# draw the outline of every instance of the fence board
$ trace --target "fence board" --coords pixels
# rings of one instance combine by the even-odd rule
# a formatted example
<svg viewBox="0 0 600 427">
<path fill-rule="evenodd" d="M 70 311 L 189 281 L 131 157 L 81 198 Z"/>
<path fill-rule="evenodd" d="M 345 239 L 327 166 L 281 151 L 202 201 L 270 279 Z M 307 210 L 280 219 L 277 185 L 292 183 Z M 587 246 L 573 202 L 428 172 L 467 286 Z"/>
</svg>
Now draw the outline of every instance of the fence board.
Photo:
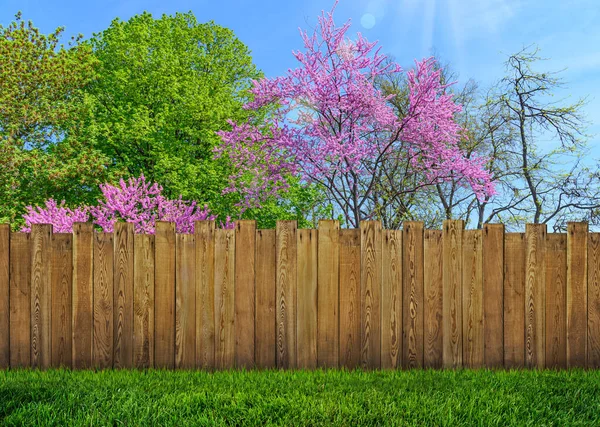
<svg viewBox="0 0 600 427">
<path fill-rule="evenodd" d="M 506 368 L 516 368 L 524 366 L 525 343 L 524 339 L 525 333 L 525 256 L 526 250 L 524 233 L 506 233 L 505 238 L 504 309 L 504 364 Z"/>
<path fill-rule="evenodd" d="M 5 369 L 9 367 L 10 357 L 9 345 L 10 345 L 9 327 L 10 323 L 10 278 L 9 274 L 10 270 L 10 229 L 9 224 L 0 224 L 0 369 Z"/>
<path fill-rule="evenodd" d="M 255 316 L 255 360 L 257 368 L 274 368 L 276 364 L 276 315 L 275 311 L 276 289 L 276 234 L 274 229 L 256 230 L 256 273 Z"/>
<path fill-rule="evenodd" d="M 72 326 L 71 322 L 72 310 L 71 290 L 72 288 L 72 234 L 68 233 L 58 233 L 52 235 L 51 276 L 51 350 L 52 354 L 51 359 L 51 367 L 72 367 Z"/>
<path fill-rule="evenodd" d="M 465 230 L 463 234 L 462 285 L 462 304 L 463 310 L 462 314 L 463 336 L 463 366 L 470 368 L 479 368 L 483 366 L 484 358 L 483 298 L 483 289 L 482 230 Z"/>
<path fill-rule="evenodd" d="M 299 229 L 297 236 L 297 360 L 298 368 L 313 369 L 317 367 L 317 278 L 318 271 L 317 254 L 318 230 L 310 229 Z"/>
<path fill-rule="evenodd" d="M 10 320 L 9 332 L 10 348 L 10 368 L 31 367 L 31 306 L 30 302 L 31 288 L 31 271 L 30 264 L 31 256 L 30 233 L 13 233 L 12 232 L 10 238 Z"/>
<path fill-rule="evenodd" d="M 402 345 L 402 230 L 384 230 L 382 242 L 382 278 L 381 301 L 381 368 L 386 369 L 394 369 L 401 365 Z"/>
<path fill-rule="evenodd" d="M 31 256 L 31 317 L 31 361 L 32 367 L 49 368 L 51 360 L 51 320 L 50 316 L 51 304 L 50 262 L 52 226 L 47 224 L 32 224 L 31 236 L 32 251 Z"/>
<path fill-rule="evenodd" d="M 463 220 L 445 220 L 443 224 L 443 316 L 444 320 L 443 337 L 443 367 L 448 368 L 456 368 L 463 366 L 462 347 L 463 349 L 462 306 L 462 240 L 464 225 Z"/>
<path fill-rule="evenodd" d="M 114 225 L 114 318 L 113 322 L 114 328 L 114 368 L 131 368 L 133 364 L 133 310 L 134 252 L 134 223 L 119 222 Z"/>
<path fill-rule="evenodd" d="M 588 241 L 588 289 L 587 293 L 588 299 L 588 314 L 587 325 L 588 331 L 587 344 L 588 348 L 587 353 L 587 367 L 592 368 L 600 368 L 600 233 L 590 233 Z"/>
<path fill-rule="evenodd" d="M 254 367 L 255 361 L 254 357 L 255 351 L 255 326 L 254 322 L 255 310 L 255 271 L 256 221 L 241 220 L 236 222 L 236 234 L 235 241 L 237 257 L 235 259 L 235 335 L 235 347 L 236 367 L 250 369 Z"/>
<path fill-rule="evenodd" d="M 376 369 L 381 367 L 381 308 L 382 230 L 380 221 L 360 221 L 361 237 L 361 279 L 361 366 L 365 369 Z"/>
<path fill-rule="evenodd" d="M 403 322 L 403 344 L 402 367 L 407 368 L 419 368 L 423 366 L 424 356 L 424 298 L 424 231 L 422 222 L 411 221 L 404 223 L 403 228 Z"/>
<path fill-rule="evenodd" d="M 296 263 L 297 259 L 296 248 L 297 221 L 277 221 L 276 228 L 276 292 L 277 298 L 276 302 L 277 330 L 277 368 L 295 368 L 297 364 L 296 360 L 296 282 L 297 278 Z"/>
<path fill-rule="evenodd" d="M 443 255 L 442 234 L 442 230 L 425 230 L 424 235 L 424 367 L 431 368 L 441 368 L 443 364 L 443 323 Z"/>
<path fill-rule="evenodd" d="M 169 222 L 157 221 L 155 233 L 155 329 L 155 350 L 154 359 L 156 368 L 174 368 L 175 344 L 175 267 L 176 258 L 175 223 Z"/>
<path fill-rule="evenodd" d="M 235 230 L 227 229 L 215 229 L 215 287 L 214 291 L 215 297 L 215 359 L 216 367 L 220 369 L 226 369 L 233 368 L 235 363 L 235 274 L 234 270 L 235 264 Z"/>
<path fill-rule="evenodd" d="M 113 367 L 113 360 L 114 351 L 113 336 L 114 332 L 113 328 L 114 272 L 114 240 L 113 233 L 94 233 L 93 282 L 93 320 L 94 324 L 93 333 L 93 366 L 101 369 Z"/>
<path fill-rule="evenodd" d="M 587 223 L 568 223 L 567 242 L 567 261 L 568 265 L 567 286 L 567 363 L 569 367 L 585 367 L 587 358 L 587 341 L 586 337 L 588 308 L 587 267 Z"/>
<path fill-rule="evenodd" d="M 360 364 L 361 311 L 360 276 L 361 257 L 360 246 L 360 229 L 341 229 L 340 233 L 339 260 L 339 312 L 340 316 L 339 333 L 339 365 L 351 369 L 357 368 Z"/>
<path fill-rule="evenodd" d="M 133 348 L 134 366 L 137 368 L 150 368 L 154 367 L 154 302 L 155 258 L 155 236 L 146 234 L 136 234 L 134 237 L 134 321 Z"/>
<path fill-rule="evenodd" d="M 546 274 L 545 272 L 546 290 L 545 312 L 546 328 L 546 367 L 553 368 L 566 368 L 566 277 L 567 271 L 566 248 L 566 234 L 549 233 L 547 236 L 545 259 Z"/>
<path fill-rule="evenodd" d="M 483 256 L 483 289 L 484 311 L 484 356 L 485 366 L 491 368 L 499 368 L 503 366 L 504 359 L 503 324 L 503 306 L 504 302 L 503 291 L 504 263 L 504 224 L 485 224 L 483 230 L 483 240 L 482 244 Z"/>
<path fill-rule="evenodd" d="M 204 369 L 215 369 L 215 309 L 214 278 L 214 245 L 215 221 L 197 221 L 195 225 L 196 249 L 196 358 L 196 367 Z"/>
<path fill-rule="evenodd" d="M 87 223 L 74 223 L 73 228 L 73 278 L 72 301 L 73 306 L 72 327 L 73 340 L 72 345 L 72 364 L 74 369 L 86 369 L 92 367 L 93 327 L 93 229 L 92 222 Z"/>
<path fill-rule="evenodd" d="M 545 307 L 545 256 L 546 224 L 527 224 L 526 229 L 526 277 L 525 300 L 526 304 L 525 337 L 525 363 L 527 367 L 534 367 L 543 368 L 545 365 L 545 321 L 544 317 Z"/>
<path fill-rule="evenodd" d="M 587 325 L 587 256 L 588 228 L 587 223 L 569 223 L 568 224 L 567 241 L 567 262 L 569 267 L 567 279 L 567 367 L 586 367 L 587 341 L 586 337 Z"/>
<path fill-rule="evenodd" d="M 317 362 L 319 367 L 328 368 L 338 367 L 339 361 L 339 300 L 340 296 L 339 291 L 340 272 L 339 263 L 339 221 L 331 220 L 320 220 L 318 224 L 318 285 L 317 289 L 318 295 L 317 299 L 318 309 L 317 346 Z"/>
<path fill-rule="evenodd" d="M 196 336 L 195 331 L 196 314 L 195 281 L 195 238 L 193 234 L 176 234 L 176 300 L 175 343 L 175 367 L 183 369 L 191 369 L 195 367 Z"/>
</svg>

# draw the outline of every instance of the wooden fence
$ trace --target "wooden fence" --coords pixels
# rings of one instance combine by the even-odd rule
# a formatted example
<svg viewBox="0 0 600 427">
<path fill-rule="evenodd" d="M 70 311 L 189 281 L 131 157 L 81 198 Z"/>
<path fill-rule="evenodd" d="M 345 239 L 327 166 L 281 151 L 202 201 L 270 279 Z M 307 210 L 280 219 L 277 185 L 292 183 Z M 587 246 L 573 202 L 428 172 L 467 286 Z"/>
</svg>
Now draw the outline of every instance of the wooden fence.
<svg viewBox="0 0 600 427">
<path fill-rule="evenodd" d="M 445 221 L 442 230 L 424 230 L 422 222 L 405 222 L 402 230 L 383 230 L 377 221 L 363 221 L 359 229 L 340 229 L 338 221 L 322 220 L 318 229 L 297 229 L 296 221 L 279 221 L 275 230 L 256 230 L 254 221 L 238 221 L 234 230 L 216 229 L 213 221 L 196 222 L 195 235 L 176 234 L 172 223 L 158 222 L 155 235 L 134 235 L 132 224 L 116 224 L 114 233 L 94 233 L 90 223 L 76 223 L 73 234 L 53 234 L 50 225 L 34 225 L 31 233 L 10 232 L 8 225 L 0 225 L 0 367 L 145 368 L 181 368 L 185 369 L 359 367 L 367 368 L 548 367 L 600 367 L 600 233 L 589 233 L 586 223 L 569 223 L 567 234 L 547 234 L 545 225 L 527 225 L 526 233 L 505 233 L 502 224 L 486 224 L 483 230 L 464 230 L 463 221 Z"/>
</svg>

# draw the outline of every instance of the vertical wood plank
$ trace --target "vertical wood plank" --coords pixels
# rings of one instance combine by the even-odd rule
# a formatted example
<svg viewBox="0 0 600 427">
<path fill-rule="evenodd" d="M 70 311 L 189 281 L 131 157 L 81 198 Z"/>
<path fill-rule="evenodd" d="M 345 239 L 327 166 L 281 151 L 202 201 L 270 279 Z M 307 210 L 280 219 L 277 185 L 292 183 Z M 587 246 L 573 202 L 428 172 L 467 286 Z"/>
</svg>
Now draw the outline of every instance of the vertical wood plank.
<svg viewBox="0 0 600 427">
<path fill-rule="evenodd" d="M 506 369 L 524 367 L 525 343 L 524 339 L 525 335 L 525 258 L 526 250 L 524 233 L 505 233 L 504 292 L 504 364 Z"/>
<path fill-rule="evenodd" d="M 175 345 L 175 266 L 176 260 L 175 223 L 169 222 L 157 221 L 155 233 L 155 329 L 155 348 L 154 353 L 155 367 L 173 369 L 174 365 Z"/>
<path fill-rule="evenodd" d="M 545 259 L 545 265 L 546 271 L 545 276 L 546 286 L 545 317 L 546 323 L 545 354 L 546 367 L 553 368 L 566 368 L 566 279 L 567 271 L 566 248 L 566 234 L 550 233 L 547 236 Z"/>
<path fill-rule="evenodd" d="M 504 265 L 504 224 L 485 224 L 483 228 L 483 284 L 484 314 L 484 363 L 487 368 L 501 368 L 504 362 L 503 319 L 503 287 Z"/>
<path fill-rule="evenodd" d="M 525 324 L 525 363 L 527 367 L 543 368 L 545 364 L 545 320 L 544 316 L 545 310 L 545 258 L 546 224 L 526 224 L 526 266 L 525 313 L 526 317 Z"/>
<path fill-rule="evenodd" d="M 443 363 L 443 337 L 442 333 L 443 323 L 443 259 L 442 230 L 425 230 L 424 235 L 424 350 L 424 367 L 431 368 L 441 368 Z"/>
<path fill-rule="evenodd" d="M 339 292 L 339 221 L 333 220 L 320 220 L 318 224 L 318 273 L 317 303 L 318 307 L 317 348 L 317 363 L 319 367 L 328 368 L 336 368 L 339 363 Z"/>
<path fill-rule="evenodd" d="M 254 358 L 255 328 L 254 320 L 255 312 L 255 260 L 256 222 L 252 220 L 240 220 L 236 222 L 235 253 L 240 255 L 235 257 L 235 322 L 236 326 L 235 347 L 236 367 L 250 369 L 254 367 L 255 362 Z"/>
<path fill-rule="evenodd" d="M 73 356 L 72 364 L 74 369 L 84 369 L 92 367 L 93 325 L 93 227 L 91 222 L 73 224 L 73 280 L 72 299 L 73 303 L 72 334 L 73 338 L 72 345 Z"/>
<path fill-rule="evenodd" d="M 402 353 L 402 230 L 383 230 L 382 267 L 381 312 L 381 369 L 395 369 L 401 365 Z"/>
<path fill-rule="evenodd" d="M 587 301 L 587 257 L 588 227 L 587 223 L 579 223 L 569 222 L 567 226 L 567 300 L 567 367 L 585 367 L 587 355 L 587 316 L 588 312 Z"/>
<path fill-rule="evenodd" d="M 10 328 L 9 334 L 10 344 L 10 368 L 22 368 L 31 366 L 31 306 L 30 302 L 31 290 L 31 249 L 29 233 L 13 232 L 10 237 Z"/>
<path fill-rule="evenodd" d="M 462 239 L 464 224 L 463 220 L 445 220 L 443 224 L 443 323 L 443 367 L 448 368 L 457 368 L 463 366 L 462 350 L 463 344 L 462 309 Z"/>
<path fill-rule="evenodd" d="M 381 365 L 381 307 L 382 253 L 382 229 L 380 221 L 360 221 L 361 237 L 361 366 L 366 369 L 379 369 Z"/>
<path fill-rule="evenodd" d="M 482 230 L 464 230 L 463 235 L 462 283 L 463 329 L 463 366 L 470 368 L 479 368 L 483 366 L 484 360 L 483 294 L 483 265 Z"/>
<path fill-rule="evenodd" d="M 277 329 L 277 367 L 287 369 L 297 367 L 296 350 L 296 283 L 297 277 L 296 262 L 297 258 L 296 247 L 297 221 L 277 221 L 276 228 L 276 263 L 277 267 L 276 286 L 277 299 L 276 303 Z"/>
<path fill-rule="evenodd" d="M 235 274 L 235 230 L 227 229 L 215 229 L 215 236 L 215 305 L 215 358 L 216 368 L 225 369 L 233 368 L 235 364 Z"/>
<path fill-rule="evenodd" d="M 589 233 L 588 246 L 588 313 L 587 326 L 588 330 L 587 345 L 587 368 L 600 368 L 600 233 Z"/>
<path fill-rule="evenodd" d="M 255 360 L 257 368 L 274 368 L 276 364 L 276 315 L 275 311 L 276 299 L 276 229 L 256 230 L 256 283 L 255 306 L 256 310 L 255 321 Z"/>
<path fill-rule="evenodd" d="M 113 233 L 94 233 L 93 262 L 93 321 L 94 325 L 93 332 L 93 363 L 94 367 L 102 369 L 113 367 L 113 301 L 114 249 L 113 247 L 114 243 Z"/>
<path fill-rule="evenodd" d="M 154 367 L 154 303 L 155 257 L 155 236 L 146 234 L 136 234 L 134 237 L 134 327 L 133 344 L 134 366 L 137 368 L 150 368 Z"/>
<path fill-rule="evenodd" d="M 318 262 L 317 253 L 318 231 L 313 229 L 299 229 L 297 236 L 297 360 L 298 368 L 313 369 L 317 367 L 317 292 Z"/>
<path fill-rule="evenodd" d="M 10 343 L 9 329 L 10 321 L 10 275 L 9 277 L 10 269 L 9 265 L 10 261 L 9 251 L 10 253 L 10 231 L 9 224 L 0 224 L 0 369 L 5 369 L 9 367 L 10 357 L 9 347 Z"/>
<path fill-rule="evenodd" d="M 196 367 L 203 369 L 215 369 L 215 323 L 214 265 L 214 245 L 215 221 L 197 221 L 195 225 L 196 249 L 196 359 Z"/>
<path fill-rule="evenodd" d="M 114 328 L 114 368 L 131 368 L 133 364 L 133 290 L 134 268 L 134 224 L 127 222 L 117 222 L 114 227 L 114 318 L 113 322 Z"/>
<path fill-rule="evenodd" d="M 195 331 L 196 315 L 195 276 L 195 236 L 192 234 L 176 234 L 176 295 L 175 348 L 175 367 L 182 369 L 191 369 L 195 367 L 196 335 Z"/>
<path fill-rule="evenodd" d="M 31 242 L 32 246 L 31 259 L 31 287 L 31 317 L 31 359 L 32 367 L 43 368 L 49 368 L 51 360 L 51 301 L 50 264 L 51 246 L 52 224 L 33 224 L 31 230 Z"/>
<path fill-rule="evenodd" d="M 424 237 L 423 222 L 412 221 L 403 223 L 403 333 L 403 355 L 402 366 L 409 369 L 422 367 L 424 358 L 424 257 Z"/>
<path fill-rule="evenodd" d="M 361 263 L 360 240 L 360 229 L 342 229 L 340 233 L 339 266 L 339 299 L 340 303 L 339 310 L 340 315 L 339 338 L 339 366 L 350 369 L 354 369 L 360 366 L 361 346 L 361 308 L 360 279 Z"/>
<path fill-rule="evenodd" d="M 71 294 L 72 284 L 72 271 L 73 267 L 72 262 L 72 243 L 73 237 L 71 233 L 58 233 L 52 235 L 51 281 L 51 330 L 52 338 L 51 343 L 52 355 L 51 366 L 56 367 L 66 367 L 70 368 L 72 365 L 72 327 L 71 323 L 72 309 L 72 298 Z"/>
</svg>

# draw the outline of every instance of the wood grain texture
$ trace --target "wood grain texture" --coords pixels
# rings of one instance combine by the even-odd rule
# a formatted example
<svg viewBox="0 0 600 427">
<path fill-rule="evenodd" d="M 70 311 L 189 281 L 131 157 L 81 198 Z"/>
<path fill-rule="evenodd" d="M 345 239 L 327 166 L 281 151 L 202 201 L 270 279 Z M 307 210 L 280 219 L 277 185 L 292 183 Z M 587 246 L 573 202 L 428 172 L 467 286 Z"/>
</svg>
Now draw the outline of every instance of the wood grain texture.
<svg viewBox="0 0 600 427">
<path fill-rule="evenodd" d="M 236 326 L 235 337 L 235 347 L 236 367 L 248 369 L 253 368 L 255 363 L 255 325 L 254 321 L 255 309 L 255 262 L 256 240 L 256 222 L 252 220 L 238 220 L 235 229 L 236 234 L 235 241 L 236 248 L 235 269 L 235 322 Z"/>
<path fill-rule="evenodd" d="M 566 279 L 567 271 L 566 248 L 566 234 L 548 233 L 547 236 L 545 258 L 545 266 L 546 270 L 545 275 L 546 294 L 545 309 L 546 332 L 545 345 L 545 357 L 546 367 L 551 368 L 566 368 Z"/>
<path fill-rule="evenodd" d="M 382 229 L 380 221 L 360 221 L 361 237 L 361 366 L 365 369 L 379 369 L 381 365 L 381 309 L 382 257 Z"/>
<path fill-rule="evenodd" d="M 32 224 L 31 231 L 31 314 L 31 361 L 32 367 L 45 369 L 50 367 L 51 361 L 51 285 L 50 280 L 51 272 L 50 267 L 51 245 L 52 225 L 46 224 Z"/>
<path fill-rule="evenodd" d="M 339 338 L 339 366 L 354 369 L 360 366 L 361 346 L 361 315 L 360 272 L 361 268 L 360 235 L 360 229 L 340 229 L 339 270 L 339 311 L 340 315 Z"/>
<path fill-rule="evenodd" d="M 175 223 L 169 222 L 157 221 L 155 233 L 155 315 L 154 325 L 155 329 L 155 344 L 154 355 L 155 367 L 173 369 L 175 365 L 175 278 L 176 258 Z"/>
<path fill-rule="evenodd" d="M 483 231 L 483 284 L 484 316 L 484 363 L 487 368 L 500 368 L 504 365 L 503 316 L 503 305 L 504 301 L 503 292 L 504 264 L 504 224 L 484 224 Z"/>
<path fill-rule="evenodd" d="M 195 236 L 192 234 L 176 234 L 176 291 L 175 334 L 175 367 L 181 369 L 191 369 L 195 367 L 196 335 L 196 309 L 195 286 L 195 263 L 196 259 L 195 244 Z"/>
<path fill-rule="evenodd" d="M 312 229 L 299 229 L 297 233 L 297 360 L 298 368 L 313 369 L 317 367 L 317 296 L 318 260 L 317 256 L 318 230 Z"/>
<path fill-rule="evenodd" d="M 441 368 L 443 363 L 443 327 L 442 323 L 443 319 L 443 255 L 442 234 L 442 230 L 425 230 L 424 235 L 424 364 L 423 366 L 427 368 Z"/>
<path fill-rule="evenodd" d="M 587 303 L 587 259 L 588 227 L 587 223 L 577 223 L 569 222 L 567 226 L 567 263 L 568 267 L 567 282 L 567 367 L 585 367 L 587 356 L 587 314 L 588 310 Z"/>
<path fill-rule="evenodd" d="M 235 366 L 235 243 L 235 230 L 227 229 L 215 229 L 215 291 L 215 359 L 216 367 L 220 369 L 229 369 Z"/>
<path fill-rule="evenodd" d="M 526 258 L 525 317 L 525 366 L 530 367 L 544 368 L 545 364 L 545 320 L 544 316 L 545 310 L 545 258 L 546 224 L 526 224 Z"/>
<path fill-rule="evenodd" d="M 9 327 L 10 323 L 10 309 L 9 305 L 10 301 L 10 236 L 10 231 L 9 224 L 0 224 L 0 370 L 5 369 L 9 367 L 10 357 L 9 345 L 10 345 Z"/>
<path fill-rule="evenodd" d="M 483 368 L 484 358 L 483 289 L 482 230 L 464 230 L 462 245 L 463 249 L 462 256 L 462 314 L 463 366 L 467 368 Z"/>
<path fill-rule="evenodd" d="M 276 302 L 276 229 L 261 229 L 256 231 L 255 280 L 256 287 L 255 298 L 255 359 L 256 367 L 262 369 L 276 367 L 276 312 L 275 308 Z"/>
<path fill-rule="evenodd" d="M 443 319 L 443 367 L 448 368 L 455 368 L 462 367 L 463 363 L 462 351 L 463 347 L 462 306 L 462 240 L 464 225 L 463 220 L 444 220 L 443 225 Z"/>
<path fill-rule="evenodd" d="M 319 258 L 318 267 L 318 291 L 317 303 L 318 307 L 317 348 L 317 363 L 319 367 L 328 368 L 338 367 L 339 361 L 339 321 L 339 300 L 340 296 L 339 289 L 340 274 L 339 257 L 339 221 L 331 220 L 320 220 L 318 224 L 318 254 Z"/>
<path fill-rule="evenodd" d="M 587 368 L 600 368 L 600 233 L 589 233 L 588 242 L 588 289 L 587 293 L 588 297 L 587 332 Z"/>
<path fill-rule="evenodd" d="M 136 234 L 134 237 L 134 323 L 133 346 L 134 367 L 140 369 L 154 367 L 154 295 L 155 289 L 154 285 L 155 275 L 155 236 L 147 234 Z"/>
<path fill-rule="evenodd" d="M 207 370 L 215 368 L 215 318 L 214 269 L 215 221 L 197 221 L 195 225 L 196 252 L 196 367 Z"/>
<path fill-rule="evenodd" d="M 72 364 L 74 369 L 86 369 L 92 367 L 93 327 L 93 229 L 92 222 L 86 223 L 74 223 L 73 228 L 73 277 L 72 300 L 73 307 L 72 326 L 72 353 Z"/>
<path fill-rule="evenodd" d="M 296 340 L 296 302 L 297 258 L 296 247 L 297 221 L 276 221 L 276 285 L 277 349 L 277 367 L 287 369 L 297 367 Z"/>
<path fill-rule="evenodd" d="M 402 354 L 402 230 L 383 230 L 382 246 L 382 279 L 381 302 L 381 369 L 395 369 L 401 366 Z"/>
<path fill-rule="evenodd" d="M 114 227 L 114 318 L 113 322 L 114 328 L 114 368 L 131 368 L 133 364 L 133 314 L 134 248 L 134 224 L 127 222 L 117 222 Z"/>
<path fill-rule="evenodd" d="M 114 332 L 113 327 L 113 303 L 114 297 L 113 293 L 114 267 L 114 240 L 113 233 L 94 233 L 94 246 L 93 250 L 94 254 L 93 265 L 93 320 L 94 324 L 93 333 L 93 366 L 100 369 L 113 368 L 113 336 Z"/>
<path fill-rule="evenodd" d="M 31 256 L 30 237 L 29 233 L 12 232 L 10 238 L 10 314 L 9 318 L 10 360 L 10 368 L 31 367 L 31 306 L 30 302 L 31 290 L 31 271 L 30 264 Z"/>
<path fill-rule="evenodd" d="M 72 286 L 72 271 L 73 267 L 72 260 L 73 250 L 72 245 L 73 238 L 71 233 L 58 233 L 52 235 L 51 276 L 51 352 L 51 367 L 72 367 L 72 298 L 71 294 Z"/>
<path fill-rule="evenodd" d="M 504 281 L 504 368 L 519 368 L 524 366 L 525 344 L 525 258 L 526 250 L 524 233 L 505 233 Z"/>
<path fill-rule="evenodd" d="M 424 359 L 424 237 L 423 222 L 417 221 L 404 222 L 403 229 L 403 345 L 402 367 L 407 369 L 422 368 Z"/>
</svg>

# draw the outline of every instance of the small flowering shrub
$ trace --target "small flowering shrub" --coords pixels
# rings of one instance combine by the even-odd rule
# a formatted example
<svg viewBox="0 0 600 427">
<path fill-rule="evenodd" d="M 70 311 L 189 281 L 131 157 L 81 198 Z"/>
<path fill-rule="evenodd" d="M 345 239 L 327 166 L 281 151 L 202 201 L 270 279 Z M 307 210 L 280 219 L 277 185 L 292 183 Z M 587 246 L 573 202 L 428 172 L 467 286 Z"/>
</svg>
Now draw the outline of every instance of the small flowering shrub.
<svg viewBox="0 0 600 427">
<path fill-rule="evenodd" d="M 47 200 L 44 207 L 27 206 L 28 212 L 23 216 L 27 223 L 20 231 L 31 232 L 31 224 L 39 223 L 52 224 L 54 233 L 65 232 L 72 232 L 73 222 L 87 222 L 91 214 L 93 223 L 101 227 L 104 232 L 113 232 L 114 224 L 119 221 L 134 223 L 134 232 L 138 234 L 154 234 L 156 221 L 164 221 L 175 222 L 176 233 L 194 233 L 194 221 L 207 220 L 215 220 L 217 216 L 210 214 L 207 204 L 200 208 L 195 201 L 190 202 L 183 200 L 181 196 L 177 199 L 169 199 L 161 194 L 163 189 L 160 185 L 146 182 L 145 178 L 142 174 L 139 178 L 130 178 L 126 183 L 122 178 L 117 186 L 106 184 L 100 186 L 103 196 L 103 200 L 98 200 L 98 205 L 80 207 L 73 210 L 64 206 L 64 201 L 59 205 L 52 199 Z M 219 222 L 222 228 L 233 229 L 234 223 L 228 215 L 225 222 Z"/>
</svg>

